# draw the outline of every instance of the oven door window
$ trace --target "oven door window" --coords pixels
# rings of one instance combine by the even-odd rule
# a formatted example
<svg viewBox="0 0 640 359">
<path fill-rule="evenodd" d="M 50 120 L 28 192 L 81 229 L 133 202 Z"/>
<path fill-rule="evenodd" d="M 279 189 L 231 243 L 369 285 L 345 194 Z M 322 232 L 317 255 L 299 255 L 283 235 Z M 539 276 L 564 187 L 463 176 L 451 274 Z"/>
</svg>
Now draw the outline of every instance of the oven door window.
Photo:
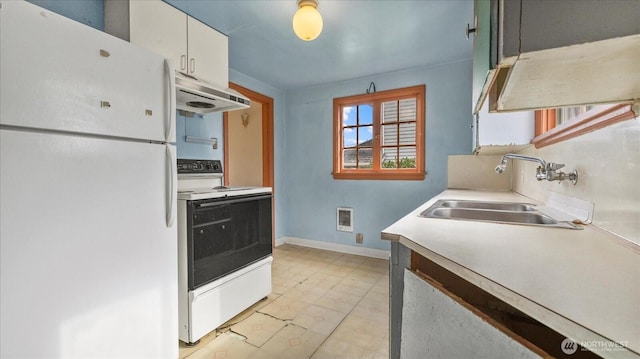
<svg viewBox="0 0 640 359">
<path fill-rule="evenodd" d="M 240 198 L 235 199 L 191 201 L 188 211 L 188 218 L 191 223 L 188 243 L 190 256 L 188 265 L 189 273 L 189 289 L 194 289 L 248 265 L 271 254 L 271 195 Z"/>
</svg>

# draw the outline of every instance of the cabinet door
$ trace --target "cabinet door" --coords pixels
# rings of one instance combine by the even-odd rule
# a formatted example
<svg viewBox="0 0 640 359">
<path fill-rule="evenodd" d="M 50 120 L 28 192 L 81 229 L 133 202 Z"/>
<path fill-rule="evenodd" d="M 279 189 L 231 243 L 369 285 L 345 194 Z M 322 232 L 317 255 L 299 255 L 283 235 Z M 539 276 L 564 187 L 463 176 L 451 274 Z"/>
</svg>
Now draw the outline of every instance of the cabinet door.
<svg viewBox="0 0 640 359">
<path fill-rule="evenodd" d="M 220 33 L 195 19 L 188 17 L 188 39 L 189 73 L 199 78 L 225 88 L 228 87 L 228 40 L 226 35 Z"/>
<path fill-rule="evenodd" d="M 181 71 L 186 71 L 187 61 L 187 15 L 173 7 L 159 0 L 130 0 L 130 42 L 160 54 L 173 61 L 174 68 Z"/>
<path fill-rule="evenodd" d="M 473 63 L 472 108 L 476 114 L 480 106 L 476 109 L 477 103 L 481 101 L 482 91 L 484 85 L 488 78 L 488 74 L 491 67 L 490 58 L 490 37 L 491 33 L 490 22 L 490 0 L 474 0 L 474 20 L 475 24 L 470 24 L 469 27 L 475 27 L 476 31 L 473 35 Z"/>
</svg>

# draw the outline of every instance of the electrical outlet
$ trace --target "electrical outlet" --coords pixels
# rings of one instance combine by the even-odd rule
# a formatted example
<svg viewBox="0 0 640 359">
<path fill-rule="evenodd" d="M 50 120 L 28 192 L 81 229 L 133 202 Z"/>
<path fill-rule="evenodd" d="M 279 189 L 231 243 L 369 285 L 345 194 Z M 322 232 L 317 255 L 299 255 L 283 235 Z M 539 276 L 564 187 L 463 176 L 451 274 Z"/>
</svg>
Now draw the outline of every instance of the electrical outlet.
<svg viewBox="0 0 640 359">
<path fill-rule="evenodd" d="M 363 242 L 363 234 L 361 233 L 357 233 L 356 236 L 356 243 L 362 244 Z"/>
</svg>

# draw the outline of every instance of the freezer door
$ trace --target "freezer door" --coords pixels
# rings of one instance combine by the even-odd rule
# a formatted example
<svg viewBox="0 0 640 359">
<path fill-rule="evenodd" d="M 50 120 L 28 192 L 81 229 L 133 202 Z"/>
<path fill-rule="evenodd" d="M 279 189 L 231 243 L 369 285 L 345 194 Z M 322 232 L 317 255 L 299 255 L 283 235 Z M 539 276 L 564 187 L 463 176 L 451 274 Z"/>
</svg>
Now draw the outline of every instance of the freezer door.
<svg viewBox="0 0 640 359">
<path fill-rule="evenodd" d="M 175 142 L 175 100 L 171 96 L 174 84 L 171 79 L 174 70 L 167 71 L 164 58 L 147 50 L 142 49 L 102 32 L 46 10 L 25 1 L 2 1 L 0 11 L 0 124 L 158 141 Z"/>
<path fill-rule="evenodd" d="M 167 151 L 176 156 L 173 146 L 55 134 L 0 129 L 0 319 L 0 357 L 57 358 L 178 358 L 177 279 L 177 238 L 176 225 L 167 228 L 170 180 L 176 168 L 170 169 Z"/>
</svg>

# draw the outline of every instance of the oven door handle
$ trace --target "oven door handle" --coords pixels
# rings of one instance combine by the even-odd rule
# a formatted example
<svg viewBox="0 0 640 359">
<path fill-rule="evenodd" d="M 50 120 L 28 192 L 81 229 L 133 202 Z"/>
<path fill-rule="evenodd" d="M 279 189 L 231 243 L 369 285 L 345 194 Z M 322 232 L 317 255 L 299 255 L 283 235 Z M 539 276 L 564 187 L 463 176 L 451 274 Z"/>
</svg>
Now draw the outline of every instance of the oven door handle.
<svg viewBox="0 0 640 359">
<path fill-rule="evenodd" d="M 222 205 L 252 201 L 264 199 L 268 199 L 272 198 L 272 194 L 263 194 L 265 195 L 260 195 L 238 198 L 228 197 L 227 199 L 221 200 L 209 201 L 211 202 L 198 203 L 194 208 L 205 208 L 217 206 Z"/>
</svg>

